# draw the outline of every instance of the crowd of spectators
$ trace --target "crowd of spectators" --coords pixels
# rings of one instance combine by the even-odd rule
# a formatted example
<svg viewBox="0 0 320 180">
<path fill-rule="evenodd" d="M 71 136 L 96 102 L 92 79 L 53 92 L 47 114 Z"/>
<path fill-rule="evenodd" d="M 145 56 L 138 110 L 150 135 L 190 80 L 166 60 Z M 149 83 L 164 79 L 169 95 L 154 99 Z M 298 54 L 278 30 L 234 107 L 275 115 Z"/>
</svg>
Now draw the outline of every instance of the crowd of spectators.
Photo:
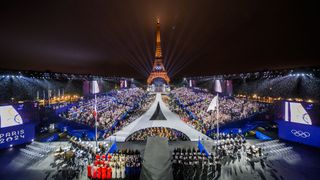
<svg viewBox="0 0 320 180">
<path fill-rule="evenodd" d="M 162 127 L 152 127 L 150 128 L 142 129 L 134 133 L 128 137 L 126 141 L 143 141 L 147 140 L 148 137 L 158 136 L 167 138 L 170 141 L 177 141 L 177 140 L 181 141 L 185 141 L 190 140 L 185 134 L 176 130 L 170 128 Z"/>
<path fill-rule="evenodd" d="M 134 109 L 140 106 L 144 96 L 147 95 L 145 91 L 139 88 L 130 88 L 132 89 L 116 90 L 113 91 L 107 95 L 101 95 L 97 96 L 96 100 L 97 110 L 97 125 L 99 129 L 110 129 L 116 121 L 122 118 L 122 116 L 130 110 Z M 95 118 L 94 115 L 94 109 L 95 99 L 94 98 L 87 100 L 83 100 L 78 103 L 78 105 L 74 106 L 66 113 L 61 115 L 62 116 L 69 120 L 75 121 L 84 124 L 94 127 Z"/>
<path fill-rule="evenodd" d="M 124 127 L 126 126 L 141 116 L 149 109 L 153 102 L 155 98 L 155 95 L 149 94 L 141 101 L 141 102 L 139 107 L 134 111 L 129 113 L 126 117 L 117 123 L 114 130 L 107 132 L 107 134 L 105 136 L 107 137 L 120 130 Z"/>
<path fill-rule="evenodd" d="M 217 119 L 216 112 L 206 112 L 211 102 L 214 97 L 214 95 L 204 90 L 201 91 L 183 87 L 171 91 L 171 99 L 169 103 L 171 110 L 179 114 L 182 119 L 193 126 L 193 127 L 202 132 L 205 133 L 209 130 L 215 128 Z M 249 117 L 260 112 L 264 112 L 268 109 L 268 105 L 264 103 L 241 99 L 233 97 L 229 97 L 219 96 L 218 102 L 219 104 L 219 123 L 224 124 L 232 121 L 241 120 Z"/>
</svg>

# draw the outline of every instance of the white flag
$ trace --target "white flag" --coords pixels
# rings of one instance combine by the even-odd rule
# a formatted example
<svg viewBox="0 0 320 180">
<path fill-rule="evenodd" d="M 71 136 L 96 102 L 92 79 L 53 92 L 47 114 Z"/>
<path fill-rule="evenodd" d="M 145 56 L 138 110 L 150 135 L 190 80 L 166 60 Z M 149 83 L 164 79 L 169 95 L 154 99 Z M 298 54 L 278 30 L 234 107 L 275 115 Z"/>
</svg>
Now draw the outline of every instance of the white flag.
<svg viewBox="0 0 320 180">
<path fill-rule="evenodd" d="M 92 81 L 91 84 L 91 93 L 94 94 L 99 93 L 99 89 L 98 82 L 96 81 Z"/>
<path fill-rule="evenodd" d="M 215 92 L 221 93 L 222 92 L 222 88 L 220 80 L 215 80 L 215 84 L 214 88 Z"/>
<path fill-rule="evenodd" d="M 218 96 L 215 96 L 212 100 L 207 110 L 207 112 L 212 111 L 210 110 L 215 110 L 218 106 Z"/>
</svg>

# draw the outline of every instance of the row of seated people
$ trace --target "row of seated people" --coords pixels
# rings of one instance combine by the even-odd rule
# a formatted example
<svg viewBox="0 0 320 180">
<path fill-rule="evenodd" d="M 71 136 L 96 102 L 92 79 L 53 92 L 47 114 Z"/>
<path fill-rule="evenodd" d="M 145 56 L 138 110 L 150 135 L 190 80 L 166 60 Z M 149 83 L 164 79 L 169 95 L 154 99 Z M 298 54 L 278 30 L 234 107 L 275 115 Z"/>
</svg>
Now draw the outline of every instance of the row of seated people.
<svg viewBox="0 0 320 180">
<path fill-rule="evenodd" d="M 175 180 L 191 179 L 202 180 L 213 179 L 221 175 L 221 162 L 219 158 L 217 158 L 212 154 L 207 155 L 203 152 L 200 152 L 199 148 L 197 151 L 194 148 L 192 149 L 178 148 L 173 150 L 172 159 L 173 176 Z"/>
<path fill-rule="evenodd" d="M 152 127 L 150 128 L 142 129 L 134 133 L 128 137 L 126 141 L 143 141 L 147 140 L 148 137 L 158 136 L 167 138 L 170 141 L 175 141 L 179 140 L 180 141 L 185 141 L 190 140 L 185 134 L 181 132 L 174 129 L 163 127 Z"/>
<path fill-rule="evenodd" d="M 113 96 L 107 95 L 98 96 L 96 101 L 97 109 L 97 123 L 99 129 L 110 129 L 116 120 L 120 119 L 124 113 L 133 108 L 135 104 L 140 105 L 141 102 L 146 93 L 144 90 L 137 88 L 131 88 L 133 89 L 128 89 L 116 91 L 111 95 Z M 71 108 L 66 114 L 62 114 L 62 116 L 70 120 L 74 121 L 94 127 L 95 118 L 94 117 L 94 109 L 95 99 L 86 100 L 80 101 L 78 105 Z"/>
<path fill-rule="evenodd" d="M 182 87 L 171 91 L 171 101 L 169 104 L 171 110 L 177 112 L 180 116 L 180 117 L 203 133 L 206 133 L 207 131 L 215 128 L 217 119 L 216 112 L 206 112 L 214 96 L 213 94 L 203 91 L 199 92 L 189 88 Z M 233 97 L 219 97 L 219 123 L 224 124 L 229 122 L 243 119 L 251 116 L 260 112 L 265 112 L 268 108 L 268 104 L 253 101 L 245 100 Z M 185 109 L 181 109 L 178 100 L 184 105 Z M 191 116 L 185 112 L 187 111 L 191 112 L 195 116 Z"/>
<path fill-rule="evenodd" d="M 141 160 L 140 152 L 136 150 L 136 151 L 129 150 L 125 150 L 123 151 L 119 151 L 115 153 L 110 153 L 106 155 L 102 154 L 103 155 L 97 154 L 93 163 L 87 165 L 87 174 L 88 178 L 95 179 L 139 179 L 140 176 L 142 159 Z"/>
<path fill-rule="evenodd" d="M 126 126 L 138 118 L 147 111 L 152 104 L 155 98 L 155 95 L 148 94 L 141 102 L 140 104 L 141 104 L 134 112 L 130 112 L 127 116 L 116 125 L 114 130 L 107 132 L 107 134 L 105 134 L 105 137 L 107 137 L 120 130 L 124 127 Z"/>
<path fill-rule="evenodd" d="M 118 91 L 113 90 L 113 92 L 111 94 L 116 100 L 118 103 L 125 104 L 127 106 L 133 107 L 136 102 L 140 99 L 146 94 L 145 91 L 139 88 L 132 88 L 128 89 L 125 89 Z"/>
</svg>

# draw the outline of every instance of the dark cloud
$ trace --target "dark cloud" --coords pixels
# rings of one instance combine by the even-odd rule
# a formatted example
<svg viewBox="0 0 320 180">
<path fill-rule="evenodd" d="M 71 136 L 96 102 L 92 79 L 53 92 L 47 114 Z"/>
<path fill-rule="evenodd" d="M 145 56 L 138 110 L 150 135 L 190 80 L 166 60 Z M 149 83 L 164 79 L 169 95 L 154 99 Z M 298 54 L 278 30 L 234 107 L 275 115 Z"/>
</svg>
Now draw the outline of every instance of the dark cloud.
<svg viewBox="0 0 320 180">
<path fill-rule="evenodd" d="M 202 0 L 198 1 L 184 0 L 174 0 L 158 1 L 154 0 L 96 1 L 77 0 L 53 1 L 23 1 L 3 0 L 0 5 L 0 48 L 1 68 L 47 70 L 65 72 L 142 77 L 146 77 L 151 69 L 153 59 L 155 43 L 155 18 L 160 16 L 163 54 L 165 64 L 170 76 L 208 75 L 212 74 L 238 72 L 278 68 L 313 65 L 320 65 L 319 54 L 319 38 L 317 24 L 318 16 L 315 6 L 308 1 L 289 0 L 279 1 L 228 0 L 224 1 Z"/>
</svg>

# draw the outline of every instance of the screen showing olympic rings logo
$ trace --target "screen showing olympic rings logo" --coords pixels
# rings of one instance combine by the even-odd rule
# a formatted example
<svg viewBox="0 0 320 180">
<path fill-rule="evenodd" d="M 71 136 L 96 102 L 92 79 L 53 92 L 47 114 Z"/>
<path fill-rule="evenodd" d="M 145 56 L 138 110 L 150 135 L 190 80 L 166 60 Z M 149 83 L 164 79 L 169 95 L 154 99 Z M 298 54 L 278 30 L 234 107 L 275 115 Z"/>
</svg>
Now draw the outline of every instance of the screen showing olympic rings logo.
<svg viewBox="0 0 320 180">
<path fill-rule="evenodd" d="M 292 129 L 291 132 L 294 136 L 303 138 L 307 138 L 311 136 L 312 135 L 308 132 L 306 132 L 299 130 Z"/>
</svg>

